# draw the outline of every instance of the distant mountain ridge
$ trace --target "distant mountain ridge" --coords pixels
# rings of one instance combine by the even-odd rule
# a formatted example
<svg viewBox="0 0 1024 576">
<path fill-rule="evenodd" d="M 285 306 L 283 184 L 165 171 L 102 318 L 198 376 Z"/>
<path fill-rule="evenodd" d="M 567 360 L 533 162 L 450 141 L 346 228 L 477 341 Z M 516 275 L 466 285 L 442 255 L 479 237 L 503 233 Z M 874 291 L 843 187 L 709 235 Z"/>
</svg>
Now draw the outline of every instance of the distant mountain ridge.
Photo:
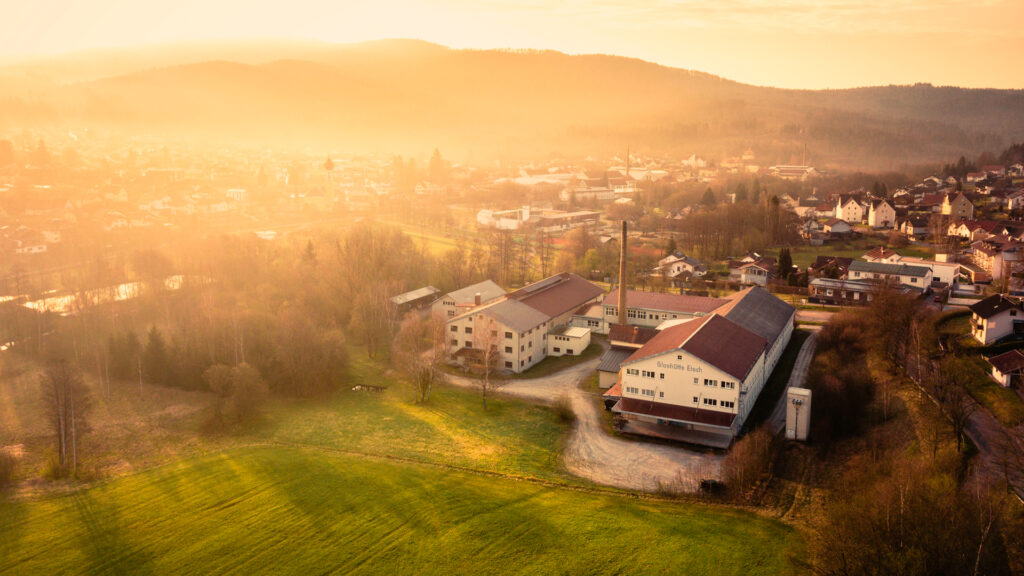
<svg viewBox="0 0 1024 576">
<path fill-rule="evenodd" d="M 89 54 L 0 68 L 0 130 L 30 126 L 90 126 L 177 136 L 329 146 L 334 149 L 411 153 L 439 147 L 456 155 L 464 153 L 535 157 L 550 154 L 602 154 L 625 149 L 722 157 L 753 147 L 762 165 L 806 161 L 821 166 L 886 170 L 907 163 L 943 162 L 954 156 L 1001 149 L 1014 140 L 1024 140 L 1024 91 L 967 89 L 921 85 L 814 91 L 754 87 L 714 76 L 617 56 L 564 54 L 552 51 L 457 50 L 415 40 L 391 40 L 348 45 L 297 43 L 260 48 L 231 45 L 182 52 L 177 62 L 170 48 L 130 54 L 110 53 L 107 69 L 116 73 L 98 77 L 66 72 L 91 62 Z"/>
</svg>

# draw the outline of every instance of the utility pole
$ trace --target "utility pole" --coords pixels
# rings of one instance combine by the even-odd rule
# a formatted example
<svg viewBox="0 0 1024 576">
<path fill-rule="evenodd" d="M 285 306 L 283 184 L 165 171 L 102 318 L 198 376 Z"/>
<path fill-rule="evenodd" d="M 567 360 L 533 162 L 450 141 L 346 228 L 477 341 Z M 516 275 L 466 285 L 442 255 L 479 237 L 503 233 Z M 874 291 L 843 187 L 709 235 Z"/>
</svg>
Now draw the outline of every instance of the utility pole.
<svg viewBox="0 0 1024 576">
<path fill-rule="evenodd" d="M 140 400 L 142 399 L 143 393 L 142 367 L 141 360 L 141 354 L 138 358 L 138 370 L 139 384 Z"/>
</svg>

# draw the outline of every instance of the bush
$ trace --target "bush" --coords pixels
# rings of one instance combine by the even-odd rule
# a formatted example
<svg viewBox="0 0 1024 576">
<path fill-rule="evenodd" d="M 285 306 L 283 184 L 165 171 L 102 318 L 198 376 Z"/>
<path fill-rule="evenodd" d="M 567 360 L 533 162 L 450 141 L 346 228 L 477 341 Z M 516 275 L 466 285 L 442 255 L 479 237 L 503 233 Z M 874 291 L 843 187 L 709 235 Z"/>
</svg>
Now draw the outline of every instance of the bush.
<svg viewBox="0 0 1024 576">
<path fill-rule="evenodd" d="M 558 417 L 559 421 L 565 424 L 569 424 L 575 422 L 576 416 L 572 408 L 571 399 L 566 395 L 562 395 L 555 404 L 555 410 Z"/>
</svg>

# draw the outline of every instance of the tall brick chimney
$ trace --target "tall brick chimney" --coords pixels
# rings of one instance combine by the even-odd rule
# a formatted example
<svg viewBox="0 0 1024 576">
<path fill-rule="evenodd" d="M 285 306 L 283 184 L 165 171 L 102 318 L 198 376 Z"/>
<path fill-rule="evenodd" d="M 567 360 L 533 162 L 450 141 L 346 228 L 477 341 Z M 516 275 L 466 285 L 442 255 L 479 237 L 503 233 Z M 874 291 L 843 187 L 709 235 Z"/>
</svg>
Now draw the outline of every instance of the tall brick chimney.
<svg viewBox="0 0 1024 576">
<path fill-rule="evenodd" d="M 627 314 L 626 283 L 625 285 L 626 273 L 627 245 L 627 223 L 624 219 L 622 222 L 622 230 L 620 246 L 620 253 L 618 307 L 618 323 L 622 325 L 627 324 Z"/>
</svg>

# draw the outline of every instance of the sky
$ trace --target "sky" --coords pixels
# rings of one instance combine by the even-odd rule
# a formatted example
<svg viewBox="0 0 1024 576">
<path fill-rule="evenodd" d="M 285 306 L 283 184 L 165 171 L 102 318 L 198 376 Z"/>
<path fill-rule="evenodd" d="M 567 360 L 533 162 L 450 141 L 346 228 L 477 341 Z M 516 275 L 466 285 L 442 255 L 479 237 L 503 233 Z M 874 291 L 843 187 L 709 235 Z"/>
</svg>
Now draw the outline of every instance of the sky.
<svg viewBox="0 0 1024 576">
<path fill-rule="evenodd" d="M 0 55 L 9 58 L 104 48 L 200 41 L 265 38 L 315 40 L 345 43 L 387 38 L 417 38 L 456 48 L 516 48 L 551 49 L 571 53 L 601 53 L 635 57 L 669 66 L 702 71 L 750 84 L 813 89 L 924 82 L 970 87 L 1024 88 L 1024 0 L 426 0 L 159 0 L 0 0 Z"/>
</svg>

